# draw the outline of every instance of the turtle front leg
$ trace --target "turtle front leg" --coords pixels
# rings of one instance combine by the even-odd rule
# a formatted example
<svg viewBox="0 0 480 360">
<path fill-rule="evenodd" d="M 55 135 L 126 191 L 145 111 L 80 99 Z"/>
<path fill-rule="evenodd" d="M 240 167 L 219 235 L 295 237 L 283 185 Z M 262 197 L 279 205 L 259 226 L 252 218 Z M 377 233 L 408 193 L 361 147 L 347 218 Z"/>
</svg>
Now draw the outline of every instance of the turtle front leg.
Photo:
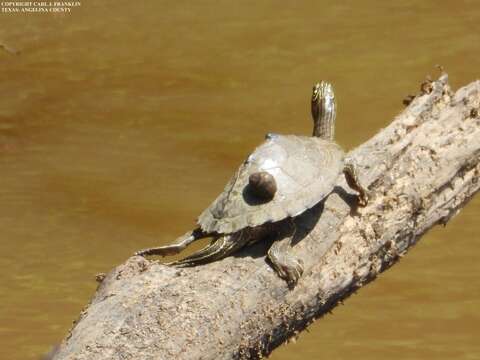
<svg viewBox="0 0 480 360">
<path fill-rule="evenodd" d="M 204 233 L 200 228 L 195 229 L 195 230 L 188 232 L 184 235 L 180 237 L 173 243 L 169 245 L 158 247 L 149 248 L 137 251 L 134 255 L 142 256 L 155 255 L 159 255 L 164 256 L 177 254 L 184 250 L 186 247 L 197 240 L 210 236 Z"/>
<path fill-rule="evenodd" d="M 283 239 L 275 241 L 271 246 L 268 252 L 268 258 L 270 261 L 273 268 L 282 279 L 286 280 L 290 288 L 295 287 L 304 270 L 302 261 L 294 257 L 291 252 L 292 248 L 292 241 L 295 235 L 296 229 L 294 222 L 291 221 L 293 231 L 285 237 Z"/>
<path fill-rule="evenodd" d="M 345 158 L 344 174 L 347 182 L 350 187 L 355 190 L 359 193 L 359 200 L 358 202 L 359 206 L 363 207 L 367 205 L 369 198 L 369 194 L 368 190 L 361 185 L 359 181 L 357 171 L 357 167 L 352 160 L 347 158 L 346 160 Z"/>
</svg>

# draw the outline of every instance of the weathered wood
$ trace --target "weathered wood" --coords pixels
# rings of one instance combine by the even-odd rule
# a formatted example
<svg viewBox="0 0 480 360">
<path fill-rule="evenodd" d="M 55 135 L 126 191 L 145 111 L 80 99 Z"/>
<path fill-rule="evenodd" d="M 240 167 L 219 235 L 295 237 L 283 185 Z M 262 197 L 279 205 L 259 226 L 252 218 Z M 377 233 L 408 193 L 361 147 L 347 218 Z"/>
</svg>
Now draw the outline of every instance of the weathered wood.
<svg viewBox="0 0 480 360">
<path fill-rule="evenodd" d="M 414 100 L 388 127 L 349 154 L 360 164 L 360 180 L 371 188 L 372 196 L 367 207 L 354 211 L 355 197 L 341 178 L 334 192 L 326 200 L 295 220 L 298 228 L 294 249 L 297 256 L 304 260 L 305 271 L 297 286 L 291 291 L 265 261 L 266 244 L 259 244 L 225 260 L 199 267 L 182 269 L 172 268 L 134 256 L 109 273 L 98 289 L 90 304 L 59 348 L 55 359 L 83 360 L 118 359 L 216 359 L 259 358 L 298 332 L 395 262 L 432 226 L 445 223 L 462 208 L 480 187 L 478 176 L 480 169 L 480 119 L 478 115 L 480 100 L 480 81 L 475 82 L 461 89 L 454 96 L 447 83 L 447 76 L 443 75 Z"/>
</svg>

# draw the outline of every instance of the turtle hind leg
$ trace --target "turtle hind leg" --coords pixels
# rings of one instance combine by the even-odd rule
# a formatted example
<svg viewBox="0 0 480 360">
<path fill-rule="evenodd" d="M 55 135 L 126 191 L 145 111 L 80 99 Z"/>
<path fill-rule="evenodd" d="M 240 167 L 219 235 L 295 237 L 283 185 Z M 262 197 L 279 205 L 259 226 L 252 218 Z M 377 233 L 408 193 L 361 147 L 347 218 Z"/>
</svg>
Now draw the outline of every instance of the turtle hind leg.
<svg viewBox="0 0 480 360">
<path fill-rule="evenodd" d="M 354 162 L 349 159 L 345 159 L 344 174 L 349 187 L 355 190 L 359 193 L 359 199 L 358 203 L 362 208 L 368 204 L 369 196 L 369 192 L 366 188 L 361 185 L 359 181 L 357 172 L 357 168 Z"/>
<path fill-rule="evenodd" d="M 303 266 L 303 262 L 292 255 L 292 241 L 295 236 L 295 226 L 292 220 L 293 232 L 280 240 L 278 240 L 273 243 L 268 251 L 268 258 L 270 261 L 273 268 L 281 278 L 287 282 L 290 288 L 294 288 L 304 271 Z"/>
<path fill-rule="evenodd" d="M 194 230 L 189 232 L 178 238 L 175 242 L 169 245 L 158 247 L 149 248 L 145 249 L 135 252 L 135 255 L 143 256 L 154 255 L 159 255 L 164 256 L 177 254 L 184 250 L 187 246 L 196 241 L 206 237 L 210 235 L 204 233 L 200 228 Z"/>
<path fill-rule="evenodd" d="M 169 263 L 167 265 L 183 267 L 188 267 L 211 262 L 227 257 L 248 243 L 249 238 L 248 231 L 242 231 L 232 234 L 223 235 L 214 240 L 211 244 L 187 257 L 177 261 Z"/>
</svg>

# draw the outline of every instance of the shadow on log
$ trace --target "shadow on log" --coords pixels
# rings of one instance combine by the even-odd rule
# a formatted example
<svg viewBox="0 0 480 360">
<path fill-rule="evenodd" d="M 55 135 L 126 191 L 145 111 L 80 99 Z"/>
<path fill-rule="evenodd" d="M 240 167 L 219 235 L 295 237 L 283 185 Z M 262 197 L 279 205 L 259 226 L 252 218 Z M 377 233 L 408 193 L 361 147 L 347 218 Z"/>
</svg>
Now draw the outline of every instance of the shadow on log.
<svg viewBox="0 0 480 360">
<path fill-rule="evenodd" d="M 359 165 L 360 181 L 369 187 L 373 195 L 367 207 L 352 212 L 353 194 L 340 176 L 336 190 L 324 201 L 295 220 L 302 239 L 294 247 L 295 256 L 304 260 L 305 271 L 297 286 L 291 291 L 265 261 L 266 244 L 258 244 L 224 260 L 198 267 L 178 269 L 139 257 L 133 257 L 109 273 L 100 285 L 90 304 L 56 352 L 54 359 L 96 360 L 105 359 L 256 359 L 268 354 L 277 346 L 304 329 L 312 322 L 396 262 L 425 232 L 436 224 L 444 224 L 468 202 L 480 187 L 478 179 L 480 167 L 480 119 L 478 115 L 480 100 L 480 81 L 474 82 L 453 94 L 447 82 L 448 76 L 444 74 L 410 102 L 408 107 L 386 128 L 349 154 Z"/>
</svg>

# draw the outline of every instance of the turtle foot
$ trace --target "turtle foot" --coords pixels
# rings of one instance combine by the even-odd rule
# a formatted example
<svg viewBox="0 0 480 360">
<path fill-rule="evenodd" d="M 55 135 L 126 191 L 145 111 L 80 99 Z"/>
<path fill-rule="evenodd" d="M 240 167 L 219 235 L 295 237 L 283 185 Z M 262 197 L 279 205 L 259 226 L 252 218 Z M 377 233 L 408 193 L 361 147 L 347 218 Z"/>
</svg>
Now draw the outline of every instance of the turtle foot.
<svg viewBox="0 0 480 360">
<path fill-rule="evenodd" d="M 274 269 L 277 273 L 279 277 L 285 280 L 291 289 L 295 287 L 302 275 L 304 270 L 302 261 L 298 259 L 290 259 L 289 264 L 283 263 L 278 263 L 280 262 L 274 263 L 272 260 L 272 265 Z"/>
<path fill-rule="evenodd" d="M 370 191 L 366 190 L 368 189 L 363 188 L 361 192 L 359 192 L 358 199 L 358 206 L 363 207 L 367 206 L 369 201 L 370 195 Z"/>
<path fill-rule="evenodd" d="M 345 161 L 344 174 L 349 187 L 355 190 L 359 193 L 358 198 L 358 206 L 364 207 L 368 204 L 369 198 L 369 191 L 366 187 L 362 186 L 359 180 L 357 168 L 356 164 L 354 163 L 352 159 L 347 158 Z"/>
<path fill-rule="evenodd" d="M 285 280 L 290 288 L 294 288 L 298 282 L 304 271 L 303 261 L 294 257 L 290 252 L 291 248 L 290 242 L 291 238 L 287 238 L 273 243 L 268 252 L 268 257 L 274 270 L 275 270 L 279 277 Z"/>
</svg>

